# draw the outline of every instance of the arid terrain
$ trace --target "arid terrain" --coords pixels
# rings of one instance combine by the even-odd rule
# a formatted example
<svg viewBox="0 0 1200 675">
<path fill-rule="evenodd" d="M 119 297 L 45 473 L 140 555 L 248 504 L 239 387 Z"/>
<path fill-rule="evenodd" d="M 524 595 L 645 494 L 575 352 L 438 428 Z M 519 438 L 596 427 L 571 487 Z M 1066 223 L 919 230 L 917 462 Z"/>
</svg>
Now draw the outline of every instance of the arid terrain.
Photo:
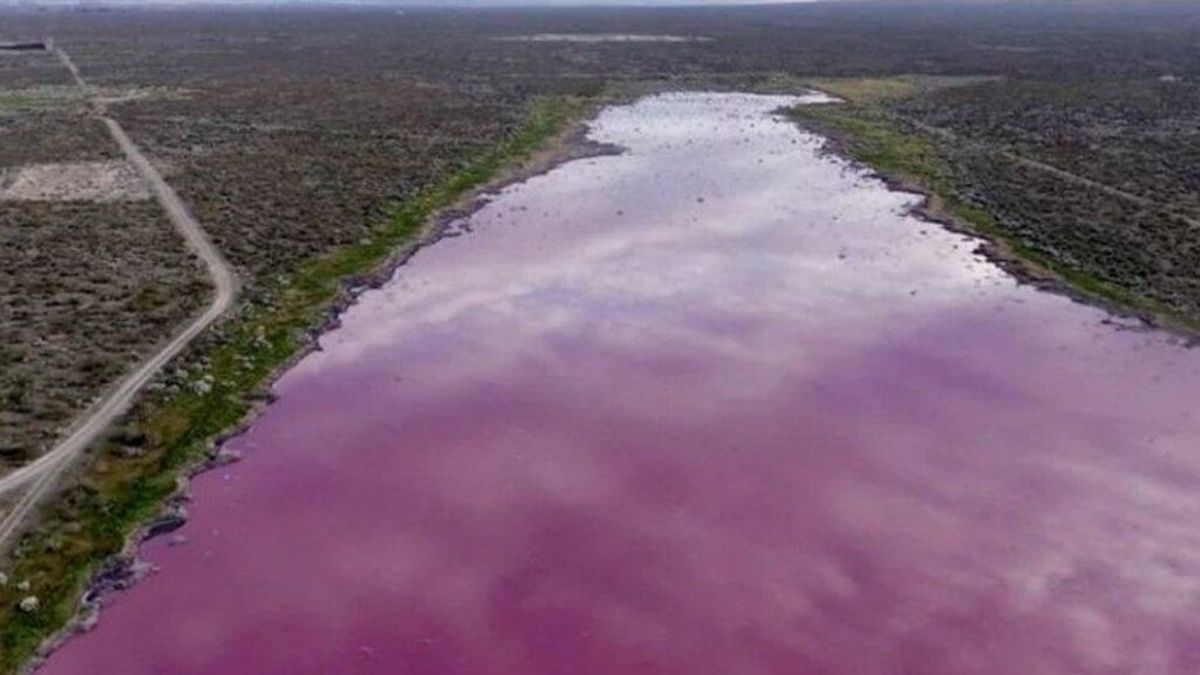
<svg viewBox="0 0 1200 675">
<path fill-rule="evenodd" d="M 212 293 L 206 274 L 88 105 L 97 96 L 177 192 L 239 275 L 242 293 L 228 320 L 206 333 L 152 385 L 120 426 L 80 466 L 8 555 L 0 598 L 0 665 L 11 671 L 76 611 L 78 595 L 101 563 L 120 550 L 134 526 L 155 517 L 181 470 L 203 459 L 209 438 L 225 433 L 266 396 L 261 386 L 324 323 L 342 277 L 363 275 L 421 229 L 416 219 L 493 173 L 498 160 L 517 158 L 601 102 L 645 91 L 699 89 L 793 93 L 817 86 L 845 100 L 796 112 L 798 123 L 831 135 L 837 149 L 946 205 L 941 215 L 992 239 L 1009 255 L 1075 294 L 1130 309 L 1188 332 L 1200 325 L 1200 31 L 1200 8 L 1170 2 L 1141 6 L 1012 7 L 817 3 L 790 7 L 683 9 L 396 11 L 385 8 L 98 10 L 0 8 L 0 42 L 53 39 L 73 60 L 94 90 L 83 92 L 51 52 L 0 50 L 0 459 L 8 471 L 47 451 L 87 406 L 203 309 Z M 17 604 L 33 593 L 42 611 L 22 612 Z M 645 38 L 565 39 L 578 34 Z"/>
</svg>

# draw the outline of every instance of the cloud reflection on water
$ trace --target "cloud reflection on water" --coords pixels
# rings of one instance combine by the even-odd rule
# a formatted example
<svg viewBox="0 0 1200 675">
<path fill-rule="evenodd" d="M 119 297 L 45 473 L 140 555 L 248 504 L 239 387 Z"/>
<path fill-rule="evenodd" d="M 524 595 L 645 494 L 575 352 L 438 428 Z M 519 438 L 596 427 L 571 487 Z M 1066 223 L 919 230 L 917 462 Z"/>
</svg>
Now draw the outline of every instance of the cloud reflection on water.
<svg viewBox="0 0 1200 675">
<path fill-rule="evenodd" d="M 903 214 L 914 197 L 893 193 L 839 161 L 819 156 L 817 140 L 766 114 L 785 99 L 690 94 L 656 97 L 602 114 L 593 134 L 631 148 L 627 155 L 576 162 L 503 192 L 469 221 L 475 232 L 426 249 L 383 290 L 367 293 L 317 352 L 280 381 L 281 399 L 234 446 L 246 451 L 246 462 L 198 480 L 188 547 L 147 547 L 164 572 L 119 599 L 97 628 L 53 658 L 46 673 L 342 673 L 616 674 L 1027 673 L 1193 673 L 1200 669 L 1200 416 L 1200 358 L 1158 335 L 1116 331 L 1098 311 L 1018 285 L 972 253 L 974 242 Z"/>
</svg>

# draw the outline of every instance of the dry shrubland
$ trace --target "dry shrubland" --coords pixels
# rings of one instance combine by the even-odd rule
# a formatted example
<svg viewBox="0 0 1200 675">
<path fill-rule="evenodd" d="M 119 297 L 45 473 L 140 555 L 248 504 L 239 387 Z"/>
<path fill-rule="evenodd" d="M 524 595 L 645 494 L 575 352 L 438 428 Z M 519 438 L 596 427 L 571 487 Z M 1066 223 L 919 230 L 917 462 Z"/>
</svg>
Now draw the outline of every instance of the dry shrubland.
<svg viewBox="0 0 1200 675">
<path fill-rule="evenodd" d="M 92 204 L 43 202 L 0 202 L 0 331 L 0 363 L 0 459 L 15 463 L 47 447 L 62 427 L 106 387 L 117 379 L 204 303 L 208 290 L 205 277 L 154 202 Z"/>
</svg>

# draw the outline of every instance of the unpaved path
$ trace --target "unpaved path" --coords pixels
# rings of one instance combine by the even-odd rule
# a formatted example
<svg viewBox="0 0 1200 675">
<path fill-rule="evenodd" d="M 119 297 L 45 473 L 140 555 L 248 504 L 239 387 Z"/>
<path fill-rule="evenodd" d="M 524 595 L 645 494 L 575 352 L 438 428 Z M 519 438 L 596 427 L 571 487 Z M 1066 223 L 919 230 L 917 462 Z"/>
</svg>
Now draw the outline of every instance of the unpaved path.
<svg viewBox="0 0 1200 675">
<path fill-rule="evenodd" d="M 215 321 L 232 305 L 238 286 L 236 275 L 182 201 L 114 118 L 108 115 L 104 101 L 92 96 L 91 101 L 96 114 L 104 123 L 129 162 L 136 168 L 174 225 L 193 251 L 206 265 L 216 293 L 207 309 L 121 382 L 116 388 L 87 410 L 64 440 L 44 455 L 0 479 L 0 498 L 26 485 L 32 485 L 0 522 L 0 547 L 19 529 L 28 514 L 54 484 L 61 472 L 102 434 L 130 405 L 134 397 L 166 364 Z M 53 52 L 72 75 L 77 85 L 89 95 L 92 91 L 69 56 L 55 45 Z"/>
</svg>

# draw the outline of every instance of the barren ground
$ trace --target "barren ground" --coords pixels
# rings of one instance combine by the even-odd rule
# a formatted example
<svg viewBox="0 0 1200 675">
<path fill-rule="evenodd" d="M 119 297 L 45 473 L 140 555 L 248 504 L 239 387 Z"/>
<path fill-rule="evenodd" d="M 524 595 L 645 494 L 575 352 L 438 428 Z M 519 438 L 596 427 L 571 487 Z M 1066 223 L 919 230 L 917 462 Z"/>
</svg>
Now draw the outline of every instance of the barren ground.
<svg viewBox="0 0 1200 675">
<path fill-rule="evenodd" d="M 57 163 L 28 165 L 0 172 L 0 201 L 85 202 L 142 201 L 150 197 L 149 191 L 134 167 L 124 160 L 108 160 L 95 162 Z"/>
</svg>

